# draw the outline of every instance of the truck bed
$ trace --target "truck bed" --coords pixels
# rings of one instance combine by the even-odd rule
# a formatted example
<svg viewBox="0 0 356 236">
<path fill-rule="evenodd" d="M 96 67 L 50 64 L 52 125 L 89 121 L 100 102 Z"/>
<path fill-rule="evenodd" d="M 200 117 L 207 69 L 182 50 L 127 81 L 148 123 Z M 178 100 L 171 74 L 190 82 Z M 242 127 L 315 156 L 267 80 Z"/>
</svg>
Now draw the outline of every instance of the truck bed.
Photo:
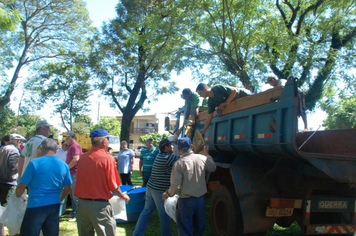
<svg viewBox="0 0 356 236">
<path fill-rule="evenodd" d="M 316 168 L 331 178 L 337 181 L 352 184 L 356 184 L 356 140 L 353 138 L 356 134 L 356 130 L 333 130 L 301 133 L 297 132 L 297 127 L 298 101 L 296 81 L 288 81 L 284 89 L 274 89 L 258 94 L 239 99 L 229 104 L 220 117 L 218 118 L 214 112 L 214 117 L 204 136 L 205 143 L 209 146 L 211 151 L 234 153 L 246 153 L 261 156 L 264 158 L 268 158 L 272 156 L 283 157 L 296 160 L 296 161 Z M 200 129 L 203 127 L 207 114 L 202 112 L 198 117 L 196 128 Z M 313 135 L 300 150 L 299 147 L 312 135 Z"/>
</svg>

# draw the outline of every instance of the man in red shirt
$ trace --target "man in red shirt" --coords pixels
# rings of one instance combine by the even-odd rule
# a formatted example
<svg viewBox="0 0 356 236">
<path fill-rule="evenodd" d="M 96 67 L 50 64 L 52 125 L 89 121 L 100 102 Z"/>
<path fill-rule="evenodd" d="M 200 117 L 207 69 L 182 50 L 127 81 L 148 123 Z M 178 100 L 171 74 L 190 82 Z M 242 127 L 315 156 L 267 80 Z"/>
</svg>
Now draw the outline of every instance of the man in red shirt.
<svg viewBox="0 0 356 236">
<path fill-rule="evenodd" d="M 116 169 L 116 163 L 114 158 L 110 155 L 106 153 L 109 144 L 108 133 L 106 130 L 100 129 L 95 129 L 90 134 L 92 145 L 91 150 L 83 154 L 77 164 L 78 169 L 77 174 L 77 182 L 74 193 L 79 199 L 77 218 L 78 235 L 89 236 L 94 236 L 95 231 L 97 235 L 115 235 L 116 227 L 116 220 L 114 219 L 112 207 L 108 200 L 112 198 L 113 194 L 125 199 L 127 203 L 130 199 L 128 195 L 121 192 L 119 185 L 121 184 L 118 173 Z"/>
<path fill-rule="evenodd" d="M 76 182 L 77 168 L 77 164 L 82 153 L 82 149 L 80 145 L 76 142 L 76 136 L 74 132 L 70 131 L 66 134 L 65 138 L 66 137 L 65 141 L 68 146 L 67 154 L 66 159 L 66 163 L 67 163 L 69 167 L 72 180 L 72 189 L 70 195 L 70 196 L 72 200 L 72 212 L 69 214 L 71 215 L 69 216 L 76 217 L 77 212 L 78 198 L 74 195 L 74 191 Z M 73 219 L 75 222 L 75 218 Z"/>
</svg>

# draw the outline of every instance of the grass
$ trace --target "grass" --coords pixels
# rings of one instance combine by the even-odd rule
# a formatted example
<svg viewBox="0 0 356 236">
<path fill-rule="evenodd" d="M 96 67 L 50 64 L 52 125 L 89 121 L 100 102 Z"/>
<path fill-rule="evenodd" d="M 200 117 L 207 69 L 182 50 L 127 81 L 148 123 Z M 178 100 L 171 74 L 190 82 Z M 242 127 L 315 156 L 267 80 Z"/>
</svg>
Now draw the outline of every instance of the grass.
<svg viewBox="0 0 356 236">
<path fill-rule="evenodd" d="M 300 235 L 300 227 L 295 223 L 290 226 L 292 227 L 284 228 L 280 227 L 277 225 L 275 225 L 274 230 L 271 230 L 266 233 L 267 236 L 282 236 L 291 235 L 295 236 Z M 64 215 L 60 217 L 60 236 L 71 236 L 78 235 L 77 230 L 76 222 L 70 222 L 68 218 Z M 160 236 L 160 227 L 159 218 L 157 210 L 152 215 L 148 224 L 144 236 Z M 126 236 L 131 236 L 135 228 L 136 222 L 133 223 L 117 224 L 116 231 L 116 235 L 121 236 L 128 235 Z M 211 234 L 209 218 L 210 204 L 210 197 L 206 201 L 206 216 L 205 223 L 204 236 L 210 236 Z M 139 171 L 133 171 L 132 178 L 132 182 L 134 186 L 142 185 L 142 178 L 139 174 Z M 171 223 L 171 228 L 173 236 L 178 235 L 177 224 L 172 220 Z M 70 212 L 71 208 L 67 208 L 66 215 Z"/>
</svg>

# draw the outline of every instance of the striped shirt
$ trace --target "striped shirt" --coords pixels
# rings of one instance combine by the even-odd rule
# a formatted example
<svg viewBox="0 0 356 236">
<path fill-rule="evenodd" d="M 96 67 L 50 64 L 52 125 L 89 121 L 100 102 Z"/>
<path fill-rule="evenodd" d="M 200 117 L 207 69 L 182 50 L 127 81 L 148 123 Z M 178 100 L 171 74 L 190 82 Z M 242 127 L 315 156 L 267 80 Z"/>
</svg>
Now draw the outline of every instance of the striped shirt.
<svg viewBox="0 0 356 236">
<path fill-rule="evenodd" d="M 157 155 L 158 155 L 159 151 L 157 147 L 152 147 L 151 151 L 150 149 L 149 151 L 147 147 L 143 148 L 142 148 L 140 156 L 140 160 L 142 160 L 143 166 L 143 171 L 146 172 L 151 172 L 152 170 L 152 166 Z"/>
<path fill-rule="evenodd" d="M 155 159 L 154 164 L 153 162 L 152 172 L 147 184 L 147 186 L 154 190 L 161 191 L 163 192 L 169 189 L 170 185 L 170 179 L 172 168 L 174 164 L 179 158 L 180 157 L 169 153 L 159 153 Z"/>
</svg>

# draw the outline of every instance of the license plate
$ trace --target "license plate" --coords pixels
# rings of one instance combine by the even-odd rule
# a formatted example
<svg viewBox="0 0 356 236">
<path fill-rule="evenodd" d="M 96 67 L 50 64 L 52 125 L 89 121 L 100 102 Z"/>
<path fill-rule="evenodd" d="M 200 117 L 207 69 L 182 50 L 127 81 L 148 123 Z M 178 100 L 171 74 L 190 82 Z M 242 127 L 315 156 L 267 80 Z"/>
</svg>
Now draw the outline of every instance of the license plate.
<svg viewBox="0 0 356 236">
<path fill-rule="evenodd" d="M 267 207 L 266 214 L 267 217 L 277 217 L 292 216 L 293 214 L 293 208 L 275 208 Z"/>
</svg>

